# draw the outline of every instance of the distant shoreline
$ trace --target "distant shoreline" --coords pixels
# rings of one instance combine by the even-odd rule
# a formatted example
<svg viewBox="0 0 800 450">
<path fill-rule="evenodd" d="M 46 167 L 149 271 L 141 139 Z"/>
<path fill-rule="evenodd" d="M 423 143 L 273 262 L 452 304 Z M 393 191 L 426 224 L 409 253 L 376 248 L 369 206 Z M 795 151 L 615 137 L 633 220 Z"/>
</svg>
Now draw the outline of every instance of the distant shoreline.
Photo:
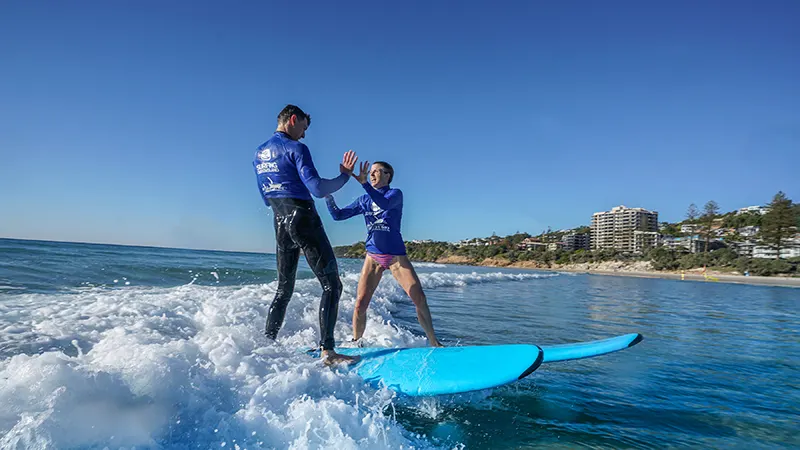
<svg viewBox="0 0 800 450">
<path fill-rule="evenodd" d="M 695 273 L 684 273 L 684 281 L 716 282 L 740 284 L 778 286 L 781 287 L 800 287 L 800 278 L 796 277 L 760 276 L 751 276 L 720 274 L 710 274 L 707 279 L 702 275 Z M 590 270 L 550 269 L 537 269 L 541 270 L 602 275 L 668 279 L 681 280 L 681 273 L 650 271 L 646 272 L 632 271 L 612 271 Z"/>
<path fill-rule="evenodd" d="M 538 264 L 527 262 L 509 263 L 505 260 L 487 259 L 479 263 L 472 263 L 465 258 L 450 257 L 439 259 L 435 262 L 440 264 L 469 265 L 483 267 L 495 267 L 560 272 L 580 273 L 598 275 L 681 280 L 690 281 L 715 282 L 786 287 L 800 287 L 800 277 L 762 276 L 747 276 L 736 274 L 726 274 L 708 270 L 708 277 L 704 276 L 699 269 L 686 270 L 683 274 L 681 272 L 667 271 L 643 270 L 636 267 L 628 267 L 628 264 L 611 262 L 597 264 L 600 268 L 579 267 L 584 265 L 578 265 L 555 267 L 542 267 Z"/>
</svg>

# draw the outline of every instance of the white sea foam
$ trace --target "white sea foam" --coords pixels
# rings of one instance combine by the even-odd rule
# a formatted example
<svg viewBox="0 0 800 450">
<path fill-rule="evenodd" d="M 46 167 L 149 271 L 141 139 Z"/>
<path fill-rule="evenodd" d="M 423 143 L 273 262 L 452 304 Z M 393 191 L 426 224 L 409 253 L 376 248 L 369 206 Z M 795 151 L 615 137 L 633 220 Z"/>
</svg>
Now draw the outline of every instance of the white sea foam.
<svg viewBox="0 0 800 450">
<path fill-rule="evenodd" d="M 0 443 L 2 449 L 98 447 L 119 448 L 429 448 L 432 442 L 407 431 L 393 420 L 391 404 L 395 399 L 391 391 L 371 388 L 353 373 L 342 369 L 330 370 L 297 349 L 314 346 L 318 339 L 318 309 L 321 290 L 316 280 L 299 280 L 277 343 L 266 343 L 261 332 L 275 288 L 274 284 L 228 287 L 187 285 L 175 288 L 122 287 L 113 289 L 87 288 L 64 294 L 22 294 L 0 301 Z M 398 299 L 406 295 L 389 275 L 380 285 L 371 304 L 366 337 L 376 346 L 424 346 L 426 340 L 397 325 L 391 317 Z M 420 275 L 424 288 L 522 280 L 541 277 L 535 274 L 456 274 L 439 272 Z M 341 342 L 349 338 L 358 273 L 342 274 L 344 287 L 335 339 Z"/>
<path fill-rule="evenodd" d="M 26 288 L 24 287 L 20 287 L 4 285 L 0 285 L 0 290 L 25 290 Z"/>
<path fill-rule="evenodd" d="M 420 274 L 419 276 L 424 288 L 432 288 L 452 286 L 463 286 L 482 283 L 512 281 L 520 281 L 555 277 L 559 274 L 553 273 L 544 274 L 536 273 L 505 273 L 501 272 L 483 273 L 474 272 L 461 274 L 459 273 L 435 272 L 434 273 Z"/>
<path fill-rule="evenodd" d="M 448 266 L 445 264 L 434 263 L 428 262 L 416 262 L 416 261 L 412 263 L 414 267 L 435 268 L 445 268 Z"/>
</svg>

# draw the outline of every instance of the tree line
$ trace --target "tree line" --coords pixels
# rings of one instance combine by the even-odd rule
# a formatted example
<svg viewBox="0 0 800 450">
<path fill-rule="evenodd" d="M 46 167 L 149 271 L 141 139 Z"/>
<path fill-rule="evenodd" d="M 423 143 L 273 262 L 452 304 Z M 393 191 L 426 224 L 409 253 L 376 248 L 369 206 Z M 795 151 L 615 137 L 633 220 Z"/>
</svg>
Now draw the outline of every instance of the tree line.
<svg viewBox="0 0 800 450">
<path fill-rule="evenodd" d="M 503 237 L 493 236 L 491 245 L 456 245 L 448 242 L 406 243 L 408 257 L 413 260 L 434 262 L 442 258 L 456 256 L 470 264 L 478 264 L 487 259 L 506 261 L 510 264 L 515 262 L 532 261 L 548 268 L 555 264 L 559 265 L 613 261 L 649 261 L 655 270 L 685 270 L 702 267 L 749 272 L 755 275 L 797 274 L 800 258 L 780 259 L 780 250 L 786 247 L 788 241 L 800 228 L 800 205 L 794 203 L 782 192 L 778 192 L 768 206 L 769 210 L 765 215 L 747 213 L 737 214 L 733 212 L 720 216 L 718 203 L 711 201 L 706 203 L 702 212 L 693 204 L 689 206 L 684 224 L 697 224 L 704 241 L 704 251 L 698 254 L 662 247 L 653 248 L 638 256 L 611 249 L 566 251 L 562 249 L 551 250 L 541 247 L 529 249 L 521 248 L 520 244 L 527 238 L 534 237 L 527 233 L 517 233 Z M 778 251 L 776 260 L 742 257 L 730 248 L 711 249 L 710 242 L 712 238 L 714 223 L 721 221 L 720 226 L 726 228 L 739 228 L 752 225 L 761 227 L 756 241 Z M 363 258 L 366 253 L 364 243 L 360 242 L 349 246 L 334 247 L 336 255 L 340 257 Z M 536 237 L 541 242 L 559 242 L 563 237 L 564 232 L 544 232 Z M 662 234 L 677 236 L 681 234 L 679 224 L 662 224 Z M 724 239 L 729 240 L 742 239 L 734 234 Z M 589 227 L 582 227 L 574 231 L 589 232 Z"/>
<path fill-rule="evenodd" d="M 759 230 L 755 237 L 755 243 L 768 247 L 776 252 L 776 259 L 780 259 L 781 251 L 785 249 L 800 227 L 800 204 L 794 204 L 783 191 L 779 191 L 767 206 L 767 210 L 765 214 L 747 212 L 743 213 L 731 212 L 723 216 L 719 215 L 719 208 L 716 202 L 711 200 L 706 203 L 701 214 L 694 202 L 690 204 L 686 213 L 686 219 L 684 223 L 698 225 L 700 228 L 699 232 L 704 238 L 704 252 L 708 253 L 715 222 L 719 221 L 719 227 L 739 229 L 748 226 L 758 226 Z M 726 240 L 732 242 L 740 242 L 745 239 L 737 231 L 726 237 Z"/>
</svg>

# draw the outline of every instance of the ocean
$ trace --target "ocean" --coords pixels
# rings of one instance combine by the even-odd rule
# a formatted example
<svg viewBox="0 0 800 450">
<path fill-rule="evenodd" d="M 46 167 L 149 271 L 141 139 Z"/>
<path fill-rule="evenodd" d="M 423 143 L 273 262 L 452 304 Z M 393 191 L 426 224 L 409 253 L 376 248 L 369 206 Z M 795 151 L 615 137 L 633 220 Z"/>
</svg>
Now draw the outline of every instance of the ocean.
<svg viewBox="0 0 800 450">
<path fill-rule="evenodd" d="M 0 239 L 0 449 L 261 449 L 343 449 L 708 448 L 799 448 L 800 440 L 800 288 L 789 288 L 416 263 L 440 339 L 448 346 L 520 343 L 548 345 L 598 339 L 634 332 L 645 335 L 642 343 L 623 351 L 591 359 L 547 364 L 521 381 L 495 389 L 456 396 L 410 399 L 397 397 L 391 390 L 371 388 L 347 369 L 328 369 L 298 349 L 316 345 L 320 287 L 302 258 L 295 292 L 277 343 L 268 343 L 263 336 L 266 314 L 275 291 L 275 255 Z M 420 346 L 426 344 L 411 302 L 390 275 L 385 276 L 371 303 L 365 340 L 374 346 Z M 336 331 L 337 341 L 348 340 L 361 260 L 339 259 L 344 288 Z"/>
</svg>

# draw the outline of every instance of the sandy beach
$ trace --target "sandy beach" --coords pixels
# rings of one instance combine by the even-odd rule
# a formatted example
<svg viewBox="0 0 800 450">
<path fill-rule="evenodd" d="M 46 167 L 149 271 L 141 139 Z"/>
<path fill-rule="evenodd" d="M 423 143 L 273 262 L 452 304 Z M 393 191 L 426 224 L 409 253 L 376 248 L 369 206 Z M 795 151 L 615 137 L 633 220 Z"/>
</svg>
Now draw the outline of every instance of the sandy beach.
<svg viewBox="0 0 800 450">
<path fill-rule="evenodd" d="M 579 273 L 586 273 L 599 275 L 626 276 L 651 278 L 674 279 L 688 281 L 713 282 L 776 286 L 793 287 L 800 287 L 800 278 L 796 277 L 784 277 L 772 276 L 768 277 L 760 276 L 750 276 L 710 273 L 707 278 L 701 274 L 687 272 L 683 276 L 679 273 L 651 271 L 613 271 L 591 270 L 546 269 L 540 269 L 545 270 L 563 271 Z"/>
</svg>

